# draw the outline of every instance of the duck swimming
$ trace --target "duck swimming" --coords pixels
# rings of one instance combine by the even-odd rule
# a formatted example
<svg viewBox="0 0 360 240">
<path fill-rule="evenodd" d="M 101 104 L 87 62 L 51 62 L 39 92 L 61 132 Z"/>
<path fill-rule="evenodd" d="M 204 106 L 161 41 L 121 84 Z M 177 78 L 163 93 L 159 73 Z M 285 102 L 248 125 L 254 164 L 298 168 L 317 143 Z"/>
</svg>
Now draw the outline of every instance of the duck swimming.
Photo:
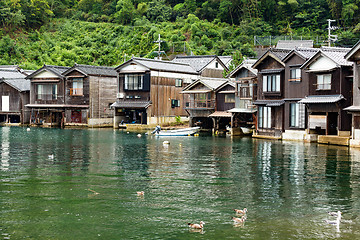
<svg viewBox="0 0 360 240">
<path fill-rule="evenodd" d="M 242 218 L 232 217 L 232 219 L 234 222 L 234 224 L 238 224 L 243 223 L 245 222 L 246 218 L 245 216 L 240 217 Z"/>
<path fill-rule="evenodd" d="M 144 196 L 144 191 L 137 191 L 137 196 Z"/>
<path fill-rule="evenodd" d="M 242 209 L 244 210 L 239 209 L 235 209 L 233 210 L 237 213 L 235 214 L 245 215 L 247 212 L 247 208 Z"/>
<path fill-rule="evenodd" d="M 190 228 L 199 229 L 203 229 L 203 225 L 205 225 L 205 222 L 201 221 L 200 220 L 200 224 L 196 224 L 188 223 L 188 224 Z"/>
<path fill-rule="evenodd" d="M 337 216 L 336 220 L 325 220 L 326 223 L 331 224 L 339 225 L 342 217 L 341 214 L 341 213 L 342 212 L 338 211 L 335 213 L 329 214 L 333 216 Z"/>
</svg>

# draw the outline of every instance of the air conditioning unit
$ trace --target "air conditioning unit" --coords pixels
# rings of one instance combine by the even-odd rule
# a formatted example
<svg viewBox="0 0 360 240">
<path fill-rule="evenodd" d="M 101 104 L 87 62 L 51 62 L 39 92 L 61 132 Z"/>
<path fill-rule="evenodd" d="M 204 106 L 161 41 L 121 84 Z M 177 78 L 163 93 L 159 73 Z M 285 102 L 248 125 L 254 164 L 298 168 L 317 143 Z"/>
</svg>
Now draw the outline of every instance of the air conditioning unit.
<svg viewBox="0 0 360 240">
<path fill-rule="evenodd" d="M 117 93 L 117 98 L 121 98 L 120 99 L 124 98 L 124 93 Z"/>
</svg>

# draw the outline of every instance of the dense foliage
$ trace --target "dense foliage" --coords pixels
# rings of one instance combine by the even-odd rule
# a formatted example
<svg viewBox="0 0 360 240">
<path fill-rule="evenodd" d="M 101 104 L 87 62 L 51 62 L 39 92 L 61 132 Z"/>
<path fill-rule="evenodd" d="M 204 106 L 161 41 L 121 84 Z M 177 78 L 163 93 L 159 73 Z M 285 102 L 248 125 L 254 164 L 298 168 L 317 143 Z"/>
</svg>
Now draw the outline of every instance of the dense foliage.
<svg viewBox="0 0 360 240">
<path fill-rule="evenodd" d="M 334 31 L 339 37 L 338 45 L 353 45 L 360 36 L 360 17 L 359 0 L 260 0 L 196 0 L 147 0 L 143 1 L 137 0 L 0 0 L 0 8 L 1 39 L 0 44 L 0 64 L 19 64 L 28 68 L 36 68 L 43 64 L 71 65 L 75 62 L 87 64 L 108 65 L 117 65 L 127 57 L 134 55 L 151 57 L 156 47 L 154 43 L 160 33 L 164 42 L 162 48 L 170 53 L 179 51 L 179 47 L 188 53 L 199 54 L 210 54 L 242 56 L 254 56 L 252 48 L 253 36 L 280 35 L 327 35 L 327 19 L 337 20 L 332 24 L 341 27 Z"/>
</svg>

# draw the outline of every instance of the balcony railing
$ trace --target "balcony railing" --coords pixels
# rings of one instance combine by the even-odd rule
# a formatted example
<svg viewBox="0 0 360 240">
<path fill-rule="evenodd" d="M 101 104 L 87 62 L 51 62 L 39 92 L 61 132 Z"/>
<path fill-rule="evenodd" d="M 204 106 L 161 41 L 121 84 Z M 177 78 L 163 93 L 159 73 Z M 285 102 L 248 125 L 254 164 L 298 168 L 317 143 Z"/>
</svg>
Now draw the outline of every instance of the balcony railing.
<svg viewBox="0 0 360 240">
<path fill-rule="evenodd" d="M 215 100 L 190 100 L 185 103 L 185 109 L 214 109 L 215 107 Z"/>
<path fill-rule="evenodd" d="M 37 94 L 36 96 L 36 100 L 57 100 L 58 97 L 57 94 Z"/>
<path fill-rule="evenodd" d="M 70 88 L 70 95 L 73 96 L 82 96 L 83 94 L 83 88 Z"/>
</svg>

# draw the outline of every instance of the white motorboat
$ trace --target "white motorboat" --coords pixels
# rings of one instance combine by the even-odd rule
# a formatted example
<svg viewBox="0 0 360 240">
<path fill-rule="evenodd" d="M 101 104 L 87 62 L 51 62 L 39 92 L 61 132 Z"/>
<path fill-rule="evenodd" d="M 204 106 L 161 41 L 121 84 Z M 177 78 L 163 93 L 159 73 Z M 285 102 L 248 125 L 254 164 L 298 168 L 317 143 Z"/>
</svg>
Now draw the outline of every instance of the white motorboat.
<svg viewBox="0 0 360 240">
<path fill-rule="evenodd" d="M 191 136 L 195 134 L 199 131 L 200 127 L 193 127 L 189 128 L 185 128 L 173 130 L 163 130 L 159 129 L 158 131 L 156 128 L 154 132 L 153 130 L 153 134 L 154 134 L 157 136 Z"/>
</svg>

